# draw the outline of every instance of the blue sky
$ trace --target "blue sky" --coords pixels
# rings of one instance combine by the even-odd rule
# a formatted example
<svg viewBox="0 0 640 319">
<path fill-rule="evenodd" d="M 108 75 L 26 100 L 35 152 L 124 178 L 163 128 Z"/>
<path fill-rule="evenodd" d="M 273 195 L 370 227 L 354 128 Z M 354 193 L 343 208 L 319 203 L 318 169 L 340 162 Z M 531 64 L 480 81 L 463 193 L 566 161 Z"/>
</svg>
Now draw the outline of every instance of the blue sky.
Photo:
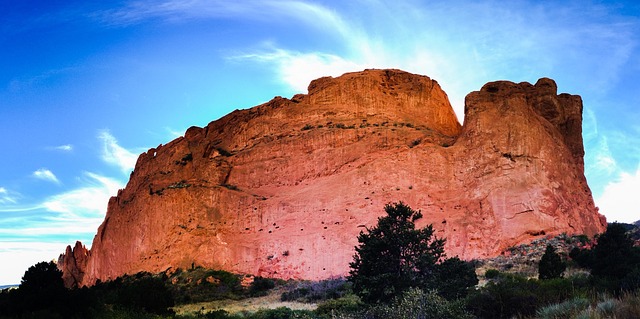
<svg viewBox="0 0 640 319">
<path fill-rule="evenodd" d="M 305 92 L 310 79 L 370 68 L 396 68 L 433 77 L 443 86 L 462 122 L 464 96 L 487 82 L 501 79 L 534 82 L 541 77 L 555 78 L 560 91 L 581 95 L 584 102 L 585 171 L 597 205 L 609 220 L 629 222 L 640 219 L 640 51 L 640 5 L 630 1 L 391 1 L 258 1 L 174 0 L 108 1 L 0 0 L 0 150 L 0 261 L 0 284 L 17 284 L 26 269 L 38 261 L 55 259 L 65 246 L 80 240 L 88 246 L 105 214 L 107 200 L 125 185 L 138 154 L 181 135 L 191 125 L 203 126 L 233 110 L 251 107 L 278 95 L 288 97 Z"/>
</svg>

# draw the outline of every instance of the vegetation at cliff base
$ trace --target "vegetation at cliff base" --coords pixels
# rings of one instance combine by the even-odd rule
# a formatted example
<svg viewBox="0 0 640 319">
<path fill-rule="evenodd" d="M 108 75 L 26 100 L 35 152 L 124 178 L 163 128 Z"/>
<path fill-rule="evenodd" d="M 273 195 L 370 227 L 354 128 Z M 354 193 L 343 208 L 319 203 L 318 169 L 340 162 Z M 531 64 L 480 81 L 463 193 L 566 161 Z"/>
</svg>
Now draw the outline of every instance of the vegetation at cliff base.
<svg viewBox="0 0 640 319">
<path fill-rule="evenodd" d="M 411 288 L 438 291 L 441 296 L 453 299 L 464 297 L 468 288 L 474 286 L 478 283 L 474 267 L 457 258 L 445 259 L 444 247 L 445 239 L 435 238 L 432 225 L 417 230 L 414 223 L 423 217 L 420 211 L 415 211 L 400 201 L 399 203 L 385 205 L 386 216 L 379 217 L 377 225 L 359 234 L 354 261 L 350 265 L 351 269 L 349 279 L 353 284 L 353 290 L 365 303 L 390 302 Z"/>
<path fill-rule="evenodd" d="M 446 239 L 436 237 L 431 225 L 418 230 L 415 225 L 422 215 L 403 203 L 385 205 L 385 215 L 379 218 L 376 225 L 360 233 L 350 276 L 319 281 L 286 281 L 233 274 L 225 271 L 193 267 L 189 269 L 170 269 L 160 274 L 140 273 L 82 288 L 64 289 L 61 274 L 54 262 L 37 263 L 26 271 L 18 288 L 0 290 L 0 318 L 55 318 L 226 319 L 320 319 L 497 318 L 640 318 L 640 250 L 633 237 L 637 228 L 611 223 L 606 232 L 591 240 L 587 238 L 560 236 L 535 250 L 538 276 L 493 269 L 485 270 L 482 284 L 478 285 L 475 266 L 482 263 L 463 261 L 457 258 L 446 258 L 443 248 Z M 313 304 L 305 310 L 296 310 L 276 305 L 269 309 L 230 311 L 221 308 L 200 306 L 218 300 L 249 304 L 251 299 L 270 297 L 280 301 Z M 567 254 L 561 243 L 576 243 L 578 247 Z M 196 310 L 181 311 L 186 306 Z M 523 254 L 533 251 L 522 248 Z"/>
</svg>

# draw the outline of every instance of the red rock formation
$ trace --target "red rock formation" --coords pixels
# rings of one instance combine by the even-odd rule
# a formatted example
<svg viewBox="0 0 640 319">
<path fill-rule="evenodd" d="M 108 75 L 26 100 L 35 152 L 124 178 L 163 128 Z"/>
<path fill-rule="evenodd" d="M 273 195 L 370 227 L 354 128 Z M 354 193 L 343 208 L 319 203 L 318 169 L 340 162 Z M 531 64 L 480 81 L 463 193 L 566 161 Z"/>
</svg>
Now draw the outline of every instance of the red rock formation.
<svg viewBox="0 0 640 319">
<path fill-rule="evenodd" d="M 63 273 L 63 281 L 66 287 L 77 287 L 78 284 L 83 282 L 84 275 L 87 268 L 87 263 L 91 254 L 81 242 L 77 241 L 73 249 L 69 246 L 67 246 L 65 253 L 60 255 L 57 263 L 58 267 Z"/>
<path fill-rule="evenodd" d="M 542 78 L 535 86 L 528 83 L 494 82 L 467 96 L 464 126 L 460 127 L 446 95 L 433 79 L 396 70 L 368 70 L 332 78 L 321 78 L 310 83 L 308 95 L 299 94 L 290 99 L 278 97 L 255 108 L 233 112 L 203 128 L 191 127 L 182 137 L 140 155 L 127 187 L 110 200 L 107 214 L 94 239 L 85 275 L 78 281 L 83 285 L 141 271 L 159 272 L 171 268 L 196 265 L 270 277 L 318 279 L 347 274 L 358 232 L 375 224 L 386 203 L 400 200 L 423 212 L 422 226 L 432 222 L 440 237 L 447 237 L 447 253 L 468 259 L 495 256 L 508 247 L 542 236 L 565 232 L 594 234 L 605 230 L 605 220 L 597 211 L 583 173 L 581 127 L 582 103 L 579 96 L 557 94 L 554 81 Z"/>
</svg>

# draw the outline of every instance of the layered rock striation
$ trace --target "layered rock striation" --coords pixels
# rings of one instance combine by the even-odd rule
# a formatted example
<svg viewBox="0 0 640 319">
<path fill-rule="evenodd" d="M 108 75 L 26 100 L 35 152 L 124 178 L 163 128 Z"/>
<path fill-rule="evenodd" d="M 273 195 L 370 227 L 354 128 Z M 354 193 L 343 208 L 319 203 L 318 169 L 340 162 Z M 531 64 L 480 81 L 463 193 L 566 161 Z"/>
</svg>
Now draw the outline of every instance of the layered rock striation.
<svg viewBox="0 0 640 319">
<path fill-rule="evenodd" d="M 269 277 L 319 279 L 347 274 L 359 232 L 375 224 L 387 202 L 403 201 L 424 214 L 419 226 L 433 224 L 439 237 L 447 237 L 447 255 L 468 259 L 496 256 L 509 247 L 546 235 L 583 233 L 591 235 L 604 231 L 606 222 L 595 206 L 583 172 L 582 101 L 578 95 L 558 94 L 555 82 L 541 78 L 535 85 L 502 81 L 489 83 L 466 97 L 464 126 L 459 124 L 446 95 L 434 79 L 397 70 L 365 70 L 336 78 L 326 77 L 311 82 L 308 92 L 288 99 L 279 97 L 248 110 L 237 110 L 203 128 L 192 127 L 180 138 L 141 154 L 127 186 L 109 201 L 107 214 L 95 237 L 90 252 L 68 248 L 59 261 L 68 282 L 86 285 L 141 271 L 158 272 L 178 268 L 201 266 Z M 87 260 L 78 262 L 76 250 Z"/>
</svg>

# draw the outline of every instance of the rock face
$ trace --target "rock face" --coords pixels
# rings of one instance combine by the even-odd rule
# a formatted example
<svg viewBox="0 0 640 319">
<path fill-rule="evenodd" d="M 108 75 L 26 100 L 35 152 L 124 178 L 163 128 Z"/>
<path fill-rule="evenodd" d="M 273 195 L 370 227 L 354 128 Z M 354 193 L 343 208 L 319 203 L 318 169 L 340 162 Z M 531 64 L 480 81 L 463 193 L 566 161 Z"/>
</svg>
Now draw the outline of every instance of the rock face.
<svg viewBox="0 0 640 319">
<path fill-rule="evenodd" d="M 582 102 L 579 96 L 558 93 L 554 81 L 541 78 L 534 86 L 528 83 L 492 82 L 466 97 L 464 126 L 459 124 L 446 95 L 434 79 L 397 70 L 367 70 L 335 78 L 325 77 L 311 82 L 308 95 L 300 94 L 288 99 L 279 97 L 253 108 L 233 112 L 203 128 L 191 127 L 182 137 L 141 154 L 127 186 L 109 201 L 107 214 L 94 239 L 90 254 L 77 246 L 62 257 L 64 274 L 82 286 L 142 271 L 160 272 L 172 268 L 201 266 L 270 277 L 318 279 L 347 274 L 359 231 L 376 224 L 385 204 L 401 200 L 424 214 L 419 226 L 433 223 L 439 237 L 447 237 L 447 255 L 468 259 L 496 256 L 507 248 L 545 235 L 583 233 L 590 235 L 604 231 L 606 220 L 597 211 L 583 173 Z M 78 262 L 77 251 L 89 261 Z"/>
<path fill-rule="evenodd" d="M 67 246 L 65 253 L 60 255 L 57 263 L 58 267 L 63 273 L 63 281 L 65 286 L 70 288 L 75 287 L 82 282 L 87 268 L 87 264 L 90 257 L 90 252 L 81 242 L 77 241 L 73 249 L 69 246 Z"/>
</svg>

